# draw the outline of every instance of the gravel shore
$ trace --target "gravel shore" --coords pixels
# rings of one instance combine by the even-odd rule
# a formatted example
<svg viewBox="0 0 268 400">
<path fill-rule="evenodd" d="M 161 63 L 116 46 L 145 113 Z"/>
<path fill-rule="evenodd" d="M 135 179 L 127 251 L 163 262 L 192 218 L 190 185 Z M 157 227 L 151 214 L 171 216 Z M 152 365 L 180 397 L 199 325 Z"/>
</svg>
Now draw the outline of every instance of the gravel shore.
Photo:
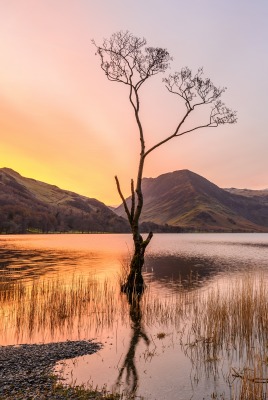
<svg viewBox="0 0 268 400">
<path fill-rule="evenodd" d="M 55 394 L 55 376 L 52 375 L 53 368 L 58 361 L 94 353 L 102 347 L 101 344 L 90 341 L 67 341 L 56 343 L 27 345 L 27 344 L 16 346 L 0 346 L 0 399 L 14 399 L 18 400 L 23 399 L 55 399 L 59 400 L 69 398 L 73 399 L 78 398 L 74 391 L 70 388 L 64 395 L 60 393 Z"/>
</svg>

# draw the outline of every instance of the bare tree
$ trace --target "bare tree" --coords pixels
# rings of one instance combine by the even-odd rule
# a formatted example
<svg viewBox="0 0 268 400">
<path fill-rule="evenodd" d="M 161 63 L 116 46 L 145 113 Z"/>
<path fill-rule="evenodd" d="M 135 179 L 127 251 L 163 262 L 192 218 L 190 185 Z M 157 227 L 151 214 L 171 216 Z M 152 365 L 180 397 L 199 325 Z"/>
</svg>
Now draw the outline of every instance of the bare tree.
<svg viewBox="0 0 268 400">
<path fill-rule="evenodd" d="M 236 113 L 227 107 L 220 99 L 226 88 L 217 88 L 208 78 L 204 78 L 202 67 L 194 75 L 188 66 L 164 78 L 163 82 L 170 93 L 176 95 L 179 102 L 184 103 L 185 109 L 178 121 L 174 131 L 167 133 L 162 140 L 147 149 L 145 145 L 144 131 L 140 115 L 140 89 L 148 80 L 161 73 L 166 72 L 170 65 L 172 58 L 166 49 L 155 47 L 147 47 L 146 39 L 136 37 L 128 31 L 120 31 L 111 35 L 110 39 L 105 39 L 100 47 L 93 41 L 100 59 L 102 68 L 108 80 L 126 85 L 128 89 L 128 99 L 133 110 L 140 141 L 140 155 L 136 181 L 131 180 L 131 203 L 129 207 L 120 187 L 119 178 L 115 176 L 117 189 L 122 200 L 131 229 L 134 243 L 134 252 L 131 262 L 129 274 L 126 282 L 122 287 L 122 291 L 142 291 L 144 286 L 142 272 L 145 251 L 153 236 L 151 231 L 145 239 L 140 233 L 139 222 L 143 206 L 142 179 L 145 160 L 150 153 L 170 140 L 202 128 L 216 127 L 223 124 L 236 122 Z M 195 109 L 210 105 L 207 122 L 195 125 L 189 129 L 185 127 Z"/>
</svg>

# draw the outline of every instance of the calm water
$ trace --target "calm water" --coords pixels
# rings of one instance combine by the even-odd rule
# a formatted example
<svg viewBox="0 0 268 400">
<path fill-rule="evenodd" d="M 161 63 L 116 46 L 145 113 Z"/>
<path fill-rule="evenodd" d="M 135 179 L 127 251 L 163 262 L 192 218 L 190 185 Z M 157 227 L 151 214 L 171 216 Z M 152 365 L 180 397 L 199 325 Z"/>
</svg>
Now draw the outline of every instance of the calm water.
<svg viewBox="0 0 268 400">
<path fill-rule="evenodd" d="M 94 319 L 92 314 L 85 315 L 78 320 L 63 322 L 59 328 L 53 330 L 50 323 L 40 329 L 36 326 L 19 328 L 9 315 L 12 311 L 12 304 L 1 305 L 3 316 L 0 328 L 0 345 L 36 342 L 45 342 L 78 339 L 94 339 L 103 343 L 103 349 L 96 354 L 65 362 L 63 373 L 68 380 L 78 384 L 85 383 L 112 388 L 118 383 L 117 388 L 132 390 L 137 395 L 151 400 L 210 399 L 212 393 L 223 394 L 230 399 L 231 382 L 226 377 L 228 367 L 237 363 L 236 354 L 230 359 L 226 356 L 208 365 L 197 365 L 187 348 L 187 339 L 183 337 L 185 323 L 171 322 L 159 314 L 149 317 L 140 304 L 133 306 L 119 292 L 119 283 L 118 276 L 122 267 L 130 257 L 132 246 L 130 235 L 120 234 L 114 235 L 76 235 L 0 236 L 0 271 L 2 280 L 7 283 L 22 281 L 28 282 L 30 287 L 32 281 L 37 280 L 41 281 L 61 279 L 72 280 L 74 275 L 92 278 L 100 283 L 107 282 L 114 287 L 114 298 L 119 299 L 110 321 Z M 151 295 L 167 302 L 181 292 L 188 293 L 205 294 L 212 288 L 238 278 L 246 272 L 252 275 L 262 273 L 262 279 L 266 279 L 268 268 L 268 234 L 156 234 L 151 242 L 147 257 L 144 273 Z M 63 366 L 59 365 L 57 370 L 62 370 Z"/>
</svg>

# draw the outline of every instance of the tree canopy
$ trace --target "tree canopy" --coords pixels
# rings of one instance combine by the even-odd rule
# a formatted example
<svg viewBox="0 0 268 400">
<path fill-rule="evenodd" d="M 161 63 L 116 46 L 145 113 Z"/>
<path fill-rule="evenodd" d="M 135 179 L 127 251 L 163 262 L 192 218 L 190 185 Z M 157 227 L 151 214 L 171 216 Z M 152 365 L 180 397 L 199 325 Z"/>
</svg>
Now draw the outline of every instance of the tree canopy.
<svg viewBox="0 0 268 400">
<path fill-rule="evenodd" d="M 139 163 L 136 181 L 131 180 L 131 205 L 129 206 L 120 188 L 119 179 L 115 177 L 118 191 L 123 203 L 126 214 L 132 231 L 135 250 L 131 265 L 127 287 L 131 286 L 136 279 L 142 282 L 141 271 L 144 261 L 145 250 L 153 235 L 151 231 L 145 240 L 140 234 L 139 223 L 143 205 L 142 180 L 145 159 L 151 152 L 172 139 L 203 128 L 214 128 L 224 124 L 232 124 L 237 121 L 236 112 L 227 107 L 221 99 L 226 87 L 216 87 L 209 78 L 204 77 L 203 68 L 199 68 L 195 74 L 187 66 L 164 77 L 162 81 L 170 94 L 175 95 L 179 103 L 179 108 L 184 103 L 184 111 L 178 113 L 178 119 L 172 132 L 164 132 L 164 138 L 147 149 L 145 145 L 144 131 L 140 115 L 140 89 L 148 80 L 161 73 L 165 73 L 171 64 L 172 58 L 166 49 L 158 47 L 149 47 L 145 38 L 138 38 L 128 31 L 120 31 L 113 34 L 108 39 L 104 39 L 102 45 L 98 45 L 92 40 L 97 50 L 96 54 L 100 57 L 101 67 L 109 81 L 120 83 L 128 86 L 128 97 L 130 104 L 133 109 L 139 135 L 140 145 Z M 210 107 L 206 122 L 195 123 L 190 127 L 186 125 L 194 111 L 206 107 Z"/>
</svg>

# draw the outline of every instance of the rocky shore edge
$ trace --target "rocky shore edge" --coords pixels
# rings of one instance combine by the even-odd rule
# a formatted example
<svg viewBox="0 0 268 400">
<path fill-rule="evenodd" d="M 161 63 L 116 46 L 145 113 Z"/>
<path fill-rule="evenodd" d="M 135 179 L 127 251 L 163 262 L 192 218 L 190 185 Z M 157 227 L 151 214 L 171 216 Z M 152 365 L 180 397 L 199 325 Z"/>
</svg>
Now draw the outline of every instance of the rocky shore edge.
<svg viewBox="0 0 268 400">
<path fill-rule="evenodd" d="M 43 344 L 26 344 L 18 345 L 0 346 L 0 400 L 9 399 L 23 400 L 26 399 L 36 399 L 40 400 L 47 399 L 55 399 L 59 400 L 68 398 L 73 399 L 79 398 L 75 389 L 70 387 L 65 390 L 55 390 L 57 379 L 53 373 L 53 369 L 58 361 L 94 353 L 100 349 L 103 345 L 89 340 L 83 340 L 79 341 L 71 341 Z M 93 399 L 98 397 L 87 397 Z"/>
</svg>

